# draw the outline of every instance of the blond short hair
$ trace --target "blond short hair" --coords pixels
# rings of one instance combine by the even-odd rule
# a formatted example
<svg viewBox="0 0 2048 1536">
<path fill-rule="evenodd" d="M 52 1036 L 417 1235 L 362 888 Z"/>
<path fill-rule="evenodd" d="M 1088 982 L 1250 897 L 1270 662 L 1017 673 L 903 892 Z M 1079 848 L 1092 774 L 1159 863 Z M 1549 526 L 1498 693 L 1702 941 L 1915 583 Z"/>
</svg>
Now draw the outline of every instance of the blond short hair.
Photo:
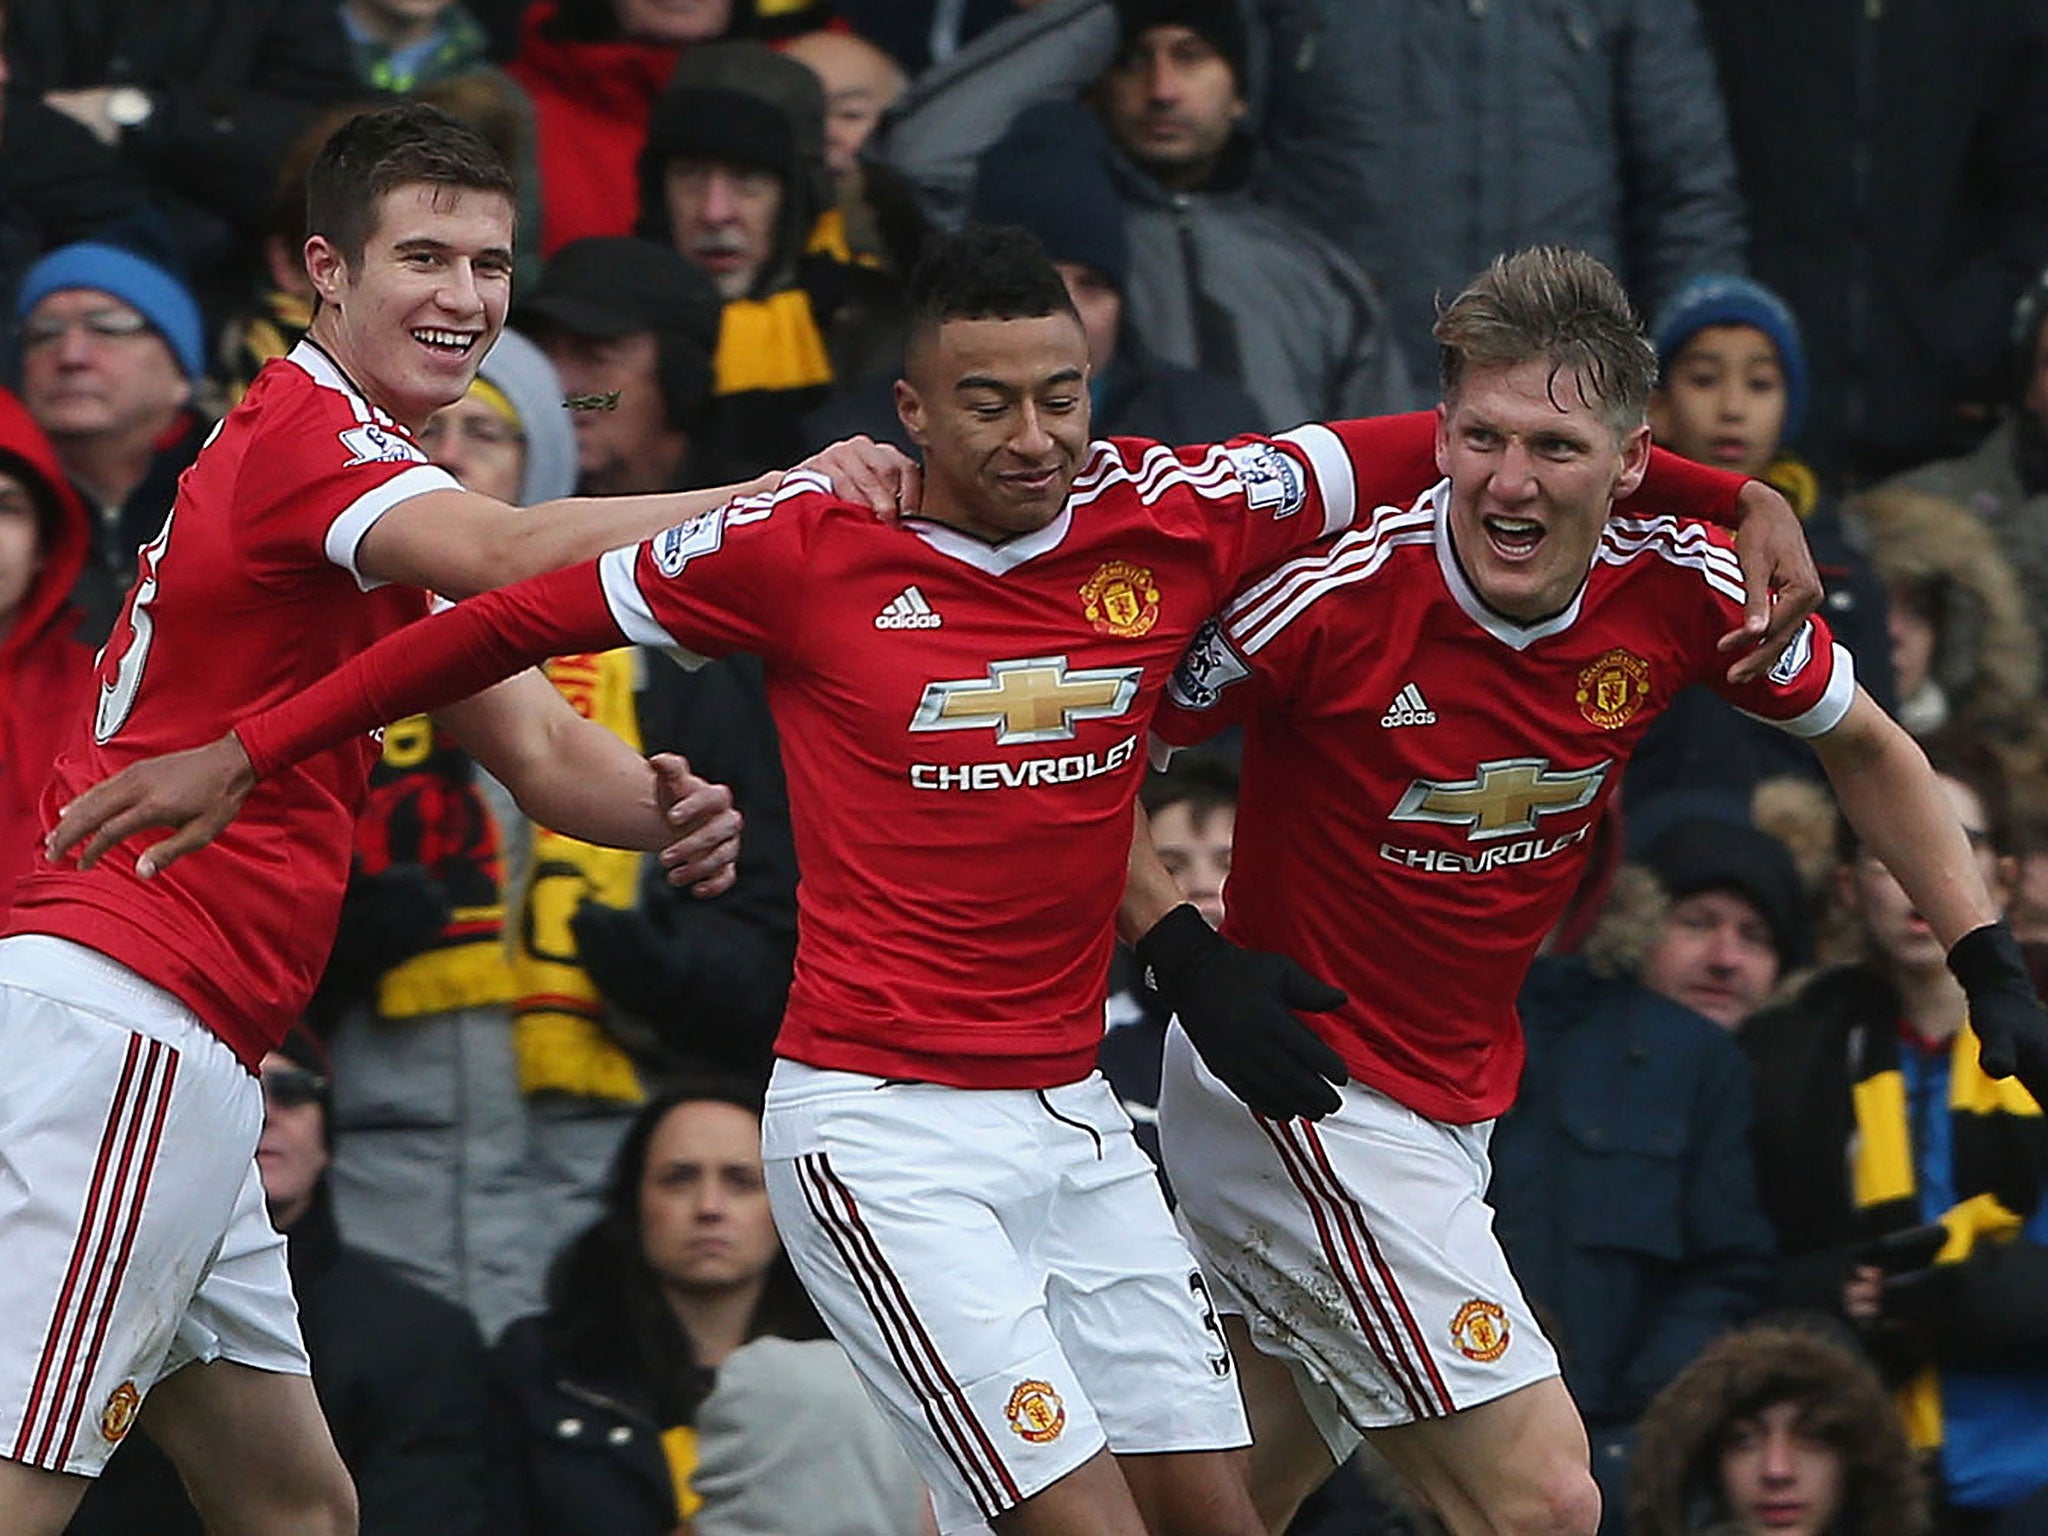
<svg viewBox="0 0 2048 1536">
<path fill-rule="evenodd" d="M 1619 436 L 1641 427 L 1657 372 L 1657 355 L 1620 281 L 1606 265 L 1583 251 L 1565 247 L 1537 247 L 1499 257 L 1440 311 L 1433 332 L 1439 344 L 1442 396 L 1453 403 L 1468 369 L 1514 367 L 1539 358 L 1550 363 L 1553 399 L 1560 379 L 1569 380 L 1580 401 L 1599 412 Z"/>
</svg>

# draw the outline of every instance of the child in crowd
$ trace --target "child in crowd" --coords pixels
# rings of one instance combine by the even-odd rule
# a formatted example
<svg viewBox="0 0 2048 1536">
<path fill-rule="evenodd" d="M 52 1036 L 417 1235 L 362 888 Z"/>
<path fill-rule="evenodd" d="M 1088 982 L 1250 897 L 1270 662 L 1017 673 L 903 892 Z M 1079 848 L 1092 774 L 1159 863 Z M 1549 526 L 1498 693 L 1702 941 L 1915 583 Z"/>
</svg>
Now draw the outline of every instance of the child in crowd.
<svg viewBox="0 0 2048 1536">
<path fill-rule="evenodd" d="M 1685 283 L 1655 320 L 1652 332 L 1661 374 L 1647 411 L 1656 444 L 1692 460 L 1763 479 L 1782 492 L 1800 516 L 1827 594 L 1823 612 L 1838 641 L 1854 655 L 1859 683 L 1889 712 L 1894 704 L 1884 591 L 1868 557 L 1853 539 L 1810 468 L 1785 448 L 1802 426 L 1809 397 L 1808 369 L 1796 319 L 1776 293 L 1747 277 L 1707 273 Z M 1812 754 L 1794 739 L 1747 721 L 1702 690 L 1691 690 L 1651 729 L 1631 763 L 1624 790 L 1632 849 L 1641 843 L 1636 829 L 1660 827 L 1679 815 L 1702 814 L 1746 822 L 1752 789 L 1764 778 L 1788 774 L 1818 778 Z"/>
</svg>

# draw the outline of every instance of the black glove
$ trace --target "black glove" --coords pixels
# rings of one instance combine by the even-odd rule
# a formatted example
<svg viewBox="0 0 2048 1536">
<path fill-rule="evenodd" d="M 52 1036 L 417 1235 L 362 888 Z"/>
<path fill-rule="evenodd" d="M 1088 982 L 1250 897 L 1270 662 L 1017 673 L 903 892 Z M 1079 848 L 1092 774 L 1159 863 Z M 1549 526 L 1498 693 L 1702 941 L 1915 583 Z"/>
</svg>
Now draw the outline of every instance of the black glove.
<svg viewBox="0 0 2048 1536">
<path fill-rule="evenodd" d="M 1172 908 L 1133 948 L 1210 1071 L 1254 1112 L 1274 1118 L 1319 1118 L 1340 1106 L 1338 1087 L 1349 1080 L 1340 1055 L 1297 1018 L 1293 1010 L 1328 1011 L 1344 1004 L 1346 994 L 1309 975 L 1283 956 L 1239 948 L 1215 933 L 1192 904 Z"/>
<path fill-rule="evenodd" d="M 439 943 L 453 915 L 453 907 L 442 884 L 422 864 L 396 863 L 377 873 L 352 872 L 344 895 L 336 937 L 328 963 L 328 972 L 343 989 L 363 990 L 373 986 L 386 971 Z"/>
<path fill-rule="evenodd" d="M 677 1005 L 692 968 L 687 944 L 667 925 L 656 920 L 644 906 L 622 909 L 585 899 L 571 917 L 571 930 L 576 943 L 578 962 L 610 1003 L 654 1023 L 662 1022 Z"/>
<path fill-rule="evenodd" d="M 1921 1271 L 1931 1265 L 1948 1240 L 1948 1229 L 1942 1222 L 1932 1222 L 1899 1229 L 1882 1235 L 1865 1244 L 1855 1254 L 1856 1265 L 1877 1267 L 1890 1276 L 1902 1276 Z"/>
<path fill-rule="evenodd" d="M 2003 921 L 1982 926 L 1964 935 L 1948 950 L 1947 965 L 1966 990 L 1970 1025 L 1979 1041 L 1982 1070 L 1995 1079 L 2014 1076 L 2038 1103 L 2048 1108 L 2048 1017 L 2034 989 L 2020 946 Z"/>
</svg>

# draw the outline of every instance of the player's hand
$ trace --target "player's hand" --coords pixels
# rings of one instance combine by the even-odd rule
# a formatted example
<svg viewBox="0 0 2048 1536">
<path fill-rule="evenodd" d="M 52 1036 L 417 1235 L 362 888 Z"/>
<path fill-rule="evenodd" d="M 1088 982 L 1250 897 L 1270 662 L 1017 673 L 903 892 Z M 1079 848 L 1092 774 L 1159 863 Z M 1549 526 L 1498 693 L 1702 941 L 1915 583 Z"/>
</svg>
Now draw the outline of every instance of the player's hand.
<svg viewBox="0 0 2048 1536">
<path fill-rule="evenodd" d="M 232 733 L 207 746 L 146 759 L 89 788 L 62 809 L 44 844 L 47 856 L 54 862 L 62 860 L 75 846 L 84 843 L 77 860 L 80 869 L 89 869 L 108 849 L 153 826 L 174 828 L 172 835 L 145 848 L 136 861 L 136 875 L 147 880 L 186 854 L 206 845 L 234 818 L 256 779 L 240 742 Z"/>
<path fill-rule="evenodd" d="M 1965 933 L 1948 951 L 1947 965 L 1966 990 L 1969 1024 L 1980 1043 L 1980 1065 L 1993 1078 L 2015 1077 L 2037 1103 L 2048 1107 L 2048 1015 L 2035 992 L 2020 946 L 2005 922 L 1994 922 Z"/>
<path fill-rule="evenodd" d="M 921 466 L 892 445 L 875 442 L 862 434 L 830 445 L 795 466 L 828 476 L 836 497 L 865 505 L 882 521 L 893 523 L 901 516 L 916 512 L 921 504 Z"/>
<path fill-rule="evenodd" d="M 1718 650 L 1741 652 L 1727 674 L 1731 683 L 1743 683 L 1761 676 L 1774 664 L 1808 616 L 1819 606 L 1824 592 L 1797 514 L 1780 491 L 1754 478 L 1742 487 L 1737 503 L 1740 516 L 1735 546 L 1745 585 L 1745 617 L 1742 626 L 1719 639 Z"/>
<path fill-rule="evenodd" d="M 1191 904 L 1173 907 L 1133 948 L 1209 1070 L 1254 1112 L 1274 1118 L 1319 1118 L 1340 1106 L 1338 1087 L 1349 1080 L 1341 1057 L 1297 1017 L 1295 1010 L 1324 1012 L 1342 1005 L 1346 994 L 1308 975 L 1282 956 L 1239 948 L 1218 935 Z"/>
<path fill-rule="evenodd" d="M 735 881 L 743 818 L 734 805 L 730 787 L 700 778 L 681 755 L 663 753 L 648 759 L 656 775 L 657 800 L 667 825 L 676 832 L 675 839 L 660 851 L 659 860 L 671 885 L 688 888 L 693 896 L 712 897 L 730 890 Z"/>
</svg>

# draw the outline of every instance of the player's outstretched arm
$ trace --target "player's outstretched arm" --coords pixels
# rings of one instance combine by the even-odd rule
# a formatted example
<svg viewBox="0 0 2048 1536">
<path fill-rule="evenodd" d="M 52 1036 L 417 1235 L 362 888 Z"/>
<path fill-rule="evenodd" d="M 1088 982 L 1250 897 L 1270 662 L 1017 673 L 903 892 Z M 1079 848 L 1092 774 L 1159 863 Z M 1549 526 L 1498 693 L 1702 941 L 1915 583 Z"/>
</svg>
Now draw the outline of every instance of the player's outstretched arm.
<svg viewBox="0 0 2048 1536">
<path fill-rule="evenodd" d="M 605 602 L 595 563 L 560 571 L 464 602 L 387 636 L 312 687 L 238 721 L 232 736 L 208 746 L 132 764 L 65 807 L 45 843 L 53 860 L 82 845 L 81 863 L 96 859 L 108 848 L 149 827 L 173 826 L 174 835 L 144 852 L 136 868 L 145 878 L 208 841 L 230 820 L 256 780 L 393 720 L 444 708 L 536 665 L 547 656 L 611 648 L 626 642 Z"/>
<path fill-rule="evenodd" d="M 452 598 L 466 598 L 643 541 L 740 496 L 772 493 L 783 475 L 777 471 L 734 485 L 655 495 L 566 498 L 521 508 L 467 490 L 443 489 L 412 497 L 388 509 L 363 536 L 355 555 L 357 568 L 378 581 L 421 587 Z M 836 494 L 890 515 L 917 504 L 921 484 L 917 465 L 892 446 L 858 436 L 829 446 L 796 466 L 828 477 Z"/>
<path fill-rule="evenodd" d="M 2048 1016 L 2035 992 L 2018 944 L 2001 918 L 1963 830 L 1918 744 L 1860 690 L 1843 722 L 1812 742 L 1844 811 L 1864 846 L 1884 863 L 1948 951 L 1948 965 L 1967 992 L 1970 1025 L 1980 1040 L 1982 1066 L 1993 1077 L 2015 1076 L 2037 1102 L 2048 1105 Z"/>
<path fill-rule="evenodd" d="M 1136 805 L 1126 892 L 1117 917 L 1119 933 L 1133 942 L 1134 951 L 1210 1071 L 1254 1112 L 1274 1118 L 1320 1118 L 1340 1106 L 1338 1087 L 1349 1080 L 1341 1056 L 1302 1022 L 1296 1011 L 1326 1011 L 1342 1005 L 1346 996 L 1278 955 L 1243 949 L 1217 935 L 1195 907 L 1185 903 L 1153 848 L 1145 811 Z"/>
<path fill-rule="evenodd" d="M 658 852 L 671 882 L 703 898 L 723 893 L 733 884 L 742 822 L 728 787 L 701 779 L 681 756 L 666 753 L 645 759 L 609 730 L 575 711 L 539 671 L 530 670 L 435 713 L 470 753 L 510 790 L 522 811 L 536 822 L 589 843 Z"/>
<path fill-rule="evenodd" d="M 1720 638 L 1719 650 L 1738 653 L 1727 674 L 1730 682 L 1739 684 L 1761 677 L 1776 660 L 1823 598 L 1823 589 L 1797 515 L 1781 492 L 1761 481 L 1748 480 L 1739 493 L 1736 550 L 1745 585 L 1745 616 L 1741 627 Z"/>
</svg>

